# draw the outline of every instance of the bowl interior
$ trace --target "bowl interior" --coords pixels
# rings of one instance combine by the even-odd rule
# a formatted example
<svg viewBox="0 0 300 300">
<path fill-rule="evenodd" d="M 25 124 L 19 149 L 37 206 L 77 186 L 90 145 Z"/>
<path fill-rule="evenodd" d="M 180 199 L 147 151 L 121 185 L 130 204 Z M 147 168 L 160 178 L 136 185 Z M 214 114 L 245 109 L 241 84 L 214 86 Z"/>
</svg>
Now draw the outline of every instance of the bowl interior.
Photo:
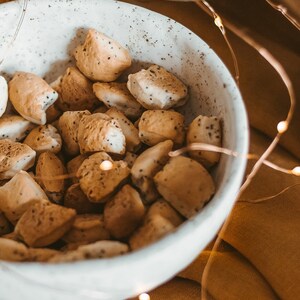
<svg viewBox="0 0 300 300">
<path fill-rule="evenodd" d="M 223 129 L 223 146 L 245 155 L 248 148 L 248 133 L 247 118 L 240 93 L 232 77 L 224 65 L 210 47 L 191 31 L 173 20 L 145 9 L 124 3 L 107 0 L 45 1 L 31 0 L 28 5 L 26 17 L 17 39 L 1 67 L 0 72 L 8 78 L 16 71 L 28 71 L 42 76 L 49 82 L 55 79 L 70 65 L 74 65 L 72 54 L 75 47 L 84 40 L 87 28 L 94 28 L 112 37 L 128 48 L 134 60 L 133 66 L 122 77 L 125 81 L 126 75 L 154 63 L 164 67 L 178 76 L 189 86 L 190 98 L 187 104 L 181 109 L 188 123 L 199 114 L 215 115 L 221 118 Z M 32 278 L 58 286 L 72 286 L 75 282 L 79 287 L 96 289 L 112 297 L 128 297 L 144 290 L 152 288 L 168 279 L 194 259 L 213 237 L 232 207 L 243 176 L 246 160 L 243 156 L 236 158 L 223 156 L 214 173 L 217 189 L 215 196 L 197 216 L 183 225 L 174 233 L 151 246 L 131 254 L 112 259 L 90 261 L 54 266 L 28 263 L 20 265 L 9 264 Z M 0 40 L 7 42 L 14 27 L 11 20 L 15 21 L 18 10 L 18 3 L 1 4 L 0 15 Z M 113 277 L 123 281 L 117 288 Z M 171 253 L 175 258 L 169 258 Z M 62 275 L 68 273 L 68 278 Z M 130 279 L 127 274 L 133 274 Z"/>
</svg>

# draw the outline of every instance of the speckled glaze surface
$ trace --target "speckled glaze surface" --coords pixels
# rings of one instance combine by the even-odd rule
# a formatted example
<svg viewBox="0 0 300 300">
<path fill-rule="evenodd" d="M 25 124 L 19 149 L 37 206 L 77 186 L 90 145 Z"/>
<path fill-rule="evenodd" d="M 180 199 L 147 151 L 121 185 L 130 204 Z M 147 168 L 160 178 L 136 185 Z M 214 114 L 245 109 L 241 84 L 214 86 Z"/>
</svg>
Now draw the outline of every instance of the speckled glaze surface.
<svg viewBox="0 0 300 300">
<path fill-rule="evenodd" d="M 17 39 L 0 69 L 0 73 L 8 78 L 17 70 L 29 71 L 42 76 L 50 82 L 63 72 L 66 67 L 73 64 L 72 52 L 76 46 L 84 40 L 87 29 L 92 27 L 114 38 L 129 49 L 134 59 L 134 63 L 128 74 L 152 63 L 161 65 L 173 72 L 190 87 L 190 99 L 187 105 L 182 108 L 188 122 L 198 114 L 217 115 L 223 120 L 223 145 L 245 155 L 248 149 L 248 131 L 247 118 L 242 99 L 233 79 L 221 61 L 205 42 L 180 24 L 166 17 L 132 5 L 108 0 L 60 0 L 46 1 L 31 0 L 28 5 L 24 23 Z M 4 263 L 0 265 L 0 299 L 47 299 L 125 299 L 153 288 L 166 281 L 189 264 L 215 235 L 232 208 L 244 174 L 246 159 L 242 156 L 238 158 L 223 157 L 214 175 L 217 186 L 217 191 L 214 197 L 196 217 L 184 224 L 173 233 L 160 241 L 142 250 L 120 257 L 109 259 L 86 261 L 68 264 L 52 265 L 33 263 L 16 264 Z M 20 5 L 13 2 L 0 6 L 0 58 L 13 33 L 19 12 Z"/>
</svg>

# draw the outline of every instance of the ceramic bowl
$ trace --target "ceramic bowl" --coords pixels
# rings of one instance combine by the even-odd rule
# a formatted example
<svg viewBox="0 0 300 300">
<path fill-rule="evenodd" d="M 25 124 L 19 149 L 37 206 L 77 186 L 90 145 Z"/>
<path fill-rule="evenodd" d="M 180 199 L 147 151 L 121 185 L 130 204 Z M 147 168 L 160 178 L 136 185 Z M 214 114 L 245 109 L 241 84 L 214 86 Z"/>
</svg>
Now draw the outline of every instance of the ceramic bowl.
<svg viewBox="0 0 300 300">
<path fill-rule="evenodd" d="M 242 98 L 234 80 L 220 59 L 202 39 L 180 24 L 169 18 L 139 7 L 120 2 L 105 0 L 61 0 L 45 1 L 31 0 L 28 5 L 25 19 L 17 39 L 0 68 L 3 75 L 9 77 L 17 70 L 32 72 L 42 76 L 50 82 L 63 72 L 67 66 L 74 64 L 71 53 L 77 45 L 83 41 L 88 28 L 94 28 L 114 38 L 129 49 L 134 60 L 133 66 L 129 72 L 133 72 L 152 63 L 160 64 L 180 78 L 190 87 L 190 100 L 182 109 L 188 122 L 199 114 L 216 115 L 222 119 L 223 129 L 223 146 L 243 154 L 248 152 L 248 131 L 247 118 Z M 212 200 L 193 218 L 186 222 L 171 234 L 150 246 L 130 254 L 109 259 L 90 260 L 58 265 L 35 263 L 0 263 L 0 283 L 1 299 L 50 299 L 124 299 L 154 288 L 169 279 L 192 262 L 199 253 L 214 237 L 232 208 L 244 174 L 246 162 L 245 155 L 237 158 L 223 156 L 214 173 L 217 190 Z M 20 5 L 15 2 L 0 5 L 0 41 L 5 45 L 10 40 L 16 21 Z M 0 58 L 4 47 L 0 51 Z"/>
</svg>

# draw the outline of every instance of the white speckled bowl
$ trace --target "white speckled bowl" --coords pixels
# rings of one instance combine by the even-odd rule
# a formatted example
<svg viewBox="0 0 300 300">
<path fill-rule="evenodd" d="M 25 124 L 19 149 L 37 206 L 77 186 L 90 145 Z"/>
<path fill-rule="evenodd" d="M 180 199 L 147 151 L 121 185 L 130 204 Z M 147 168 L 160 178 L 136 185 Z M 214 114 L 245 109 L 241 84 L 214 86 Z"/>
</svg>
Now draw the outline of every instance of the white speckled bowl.
<svg viewBox="0 0 300 300">
<path fill-rule="evenodd" d="M 87 28 L 92 27 L 109 35 L 128 47 L 135 61 L 132 70 L 136 70 L 149 62 L 159 64 L 178 75 L 190 88 L 191 96 L 189 102 L 183 110 L 188 122 L 200 113 L 218 115 L 223 121 L 223 145 L 245 155 L 248 149 L 248 130 L 246 113 L 240 93 L 232 77 L 222 62 L 204 41 L 180 24 L 166 17 L 142 8 L 109 0 L 74 0 L 46 1 L 31 0 L 28 6 L 25 21 L 14 46 L 1 67 L 1 71 L 9 77 L 16 70 L 29 71 L 43 76 L 50 81 L 62 72 L 72 61 L 70 54 L 74 47 L 83 40 Z M 20 264 L 4 263 L 0 265 L 0 299 L 38 299 L 123 299 L 151 289 L 166 281 L 189 264 L 212 239 L 232 208 L 243 177 L 246 163 L 245 156 L 237 158 L 223 156 L 214 176 L 217 186 L 217 191 L 214 197 L 196 217 L 182 225 L 173 233 L 156 243 L 142 250 L 120 257 L 108 259 L 84 261 L 75 263 L 55 265 L 35 263 L 24 263 Z M 19 7 L 16 2 L 0 5 L 0 42 L 4 43 L 9 40 Z"/>
</svg>

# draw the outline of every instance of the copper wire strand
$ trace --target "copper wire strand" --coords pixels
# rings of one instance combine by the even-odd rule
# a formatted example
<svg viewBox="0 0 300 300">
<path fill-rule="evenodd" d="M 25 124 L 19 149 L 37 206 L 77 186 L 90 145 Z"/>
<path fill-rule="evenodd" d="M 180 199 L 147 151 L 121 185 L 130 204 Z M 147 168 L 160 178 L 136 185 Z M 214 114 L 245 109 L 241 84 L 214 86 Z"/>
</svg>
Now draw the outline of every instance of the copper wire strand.
<svg viewBox="0 0 300 300">
<path fill-rule="evenodd" d="M 244 155 L 240 154 L 235 151 L 225 148 L 203 143 L 192 143 L 187 146 L 174 151 L 169 152 L 169 156 L 171 157 L 175 157 L 183 154 L 190 151 L 207 151 L 225 154 L 226 155 L 236 157 L 240 157 L 244 156 L 245 157 L 249 160 L 259 160 L 260 156 L 256 154 L 249 153 Z M 274 163 L 265 159 L 261 162 L 270 168 L 280 172 L 288 174 L 297 176 L 298 175 L 294 174 L 292 170 L 281 167 Z"/>
<path fill-rule="evenodd" d="M 273 195 L 267 196 L 261 198 L 253 199 L 239 199 L 238 201 L 239 203 L 241 202 L 254 203 L 259 203 L 267 201 L 275 198 L 285 193 L 289 190 L 297 186 L 300 186 L 300 183 L 298 183 L 288 186 L 279 192 Z"/>
<path fill-rule="evenodd" d="M 284 6 L 281 4 L 277 4 L 270 0 L 266 0 L 267 3 L 273 8 L 278 11 L 290 22 L 299 30 L 300 30 L 300 26 L 299 22 L 288 13 L 288 9 Z"/>
<path fill-rule="evenodd" d="M 226 30 L 223 24 L 223 22 L 220 16 L 216 13 L 214 9 L 207 1 L 203 0 L 197 0 L 193 2 L 195 2 L 200 8 L 203 4 L 211 13 L 214 19 L 214 22 L 221 32 L 230 52 L 232 59 L 234 67 L 235 73 L 235 78 L 237 85 L 239 85 L 239 81 L 240 75 L 238 61 L 236 55 L 232 46 L 227 36 Z"/>
<path fill-rule="evenodd" d="M 74 178 L 76 177 L 76 173 L 67 173 L 69 174 L 64 174 L 52 176 L 35 176 L 37 175 L 32 176 L 33 178 L 37 180 L 41 180 L 52 181 L 69 179 Z"/>
<path fill-rule="evenodd" d="M 260 167 L 266 159 L 273 151 L 277 145 L 280 140 L 281 136 L 285 133 L 289 126 L 293 117 L 295 109 L 296 102 L 296 98 L 293 86 L 291 81 L 288 75 L 283 67 L 279 62 L 267 49 L 263 47 L 242 31 L 231 24 L 230 29 L 248 44 L 256 50 L 257 50 L 262 57 L 273 67 L 280 77 L 285 85 L 287 89 L 290 101 L 290 106 L 285 120 L 283 121 L 286 125 L 286 129 L 282 132 L 278 132 L 273 140 L 264 153 L 263 153 L 250 172 L 240 190 L 239 195 L 240 196 L 250 183 L 253 178 L 257 173 Z"/>
<path fill-rule="evenodd" d="M 249 153 L 245 155 L 240 154 L 235 151 L 225 148 L 203 143 L 192 143 L 187 146 L 174 151 L 169 152 L 169 157 L 175 157 L 183 154 L 190 151 L 208 151 L 217 153 L 221 153 L 229 156 L 238 157 L 244 156 L 249 160 L 258 160 L 260 157 L 256 154 Z M 76 176 L 76 173 L 67 173 L 69 174 L 64 174 L 52 176 L 31 176 L 37 180 L 45 180 L 49 181 L 53 180 L 63 180 L 77 177 Z M 274 163 L 264 159 L 263 164 L 274 170 L 284 173 L 297 176 L 291 170 L 281 167 Z M 108 171 L 111 169 L 101 169 L 104 171 Z"/>
</svg>

